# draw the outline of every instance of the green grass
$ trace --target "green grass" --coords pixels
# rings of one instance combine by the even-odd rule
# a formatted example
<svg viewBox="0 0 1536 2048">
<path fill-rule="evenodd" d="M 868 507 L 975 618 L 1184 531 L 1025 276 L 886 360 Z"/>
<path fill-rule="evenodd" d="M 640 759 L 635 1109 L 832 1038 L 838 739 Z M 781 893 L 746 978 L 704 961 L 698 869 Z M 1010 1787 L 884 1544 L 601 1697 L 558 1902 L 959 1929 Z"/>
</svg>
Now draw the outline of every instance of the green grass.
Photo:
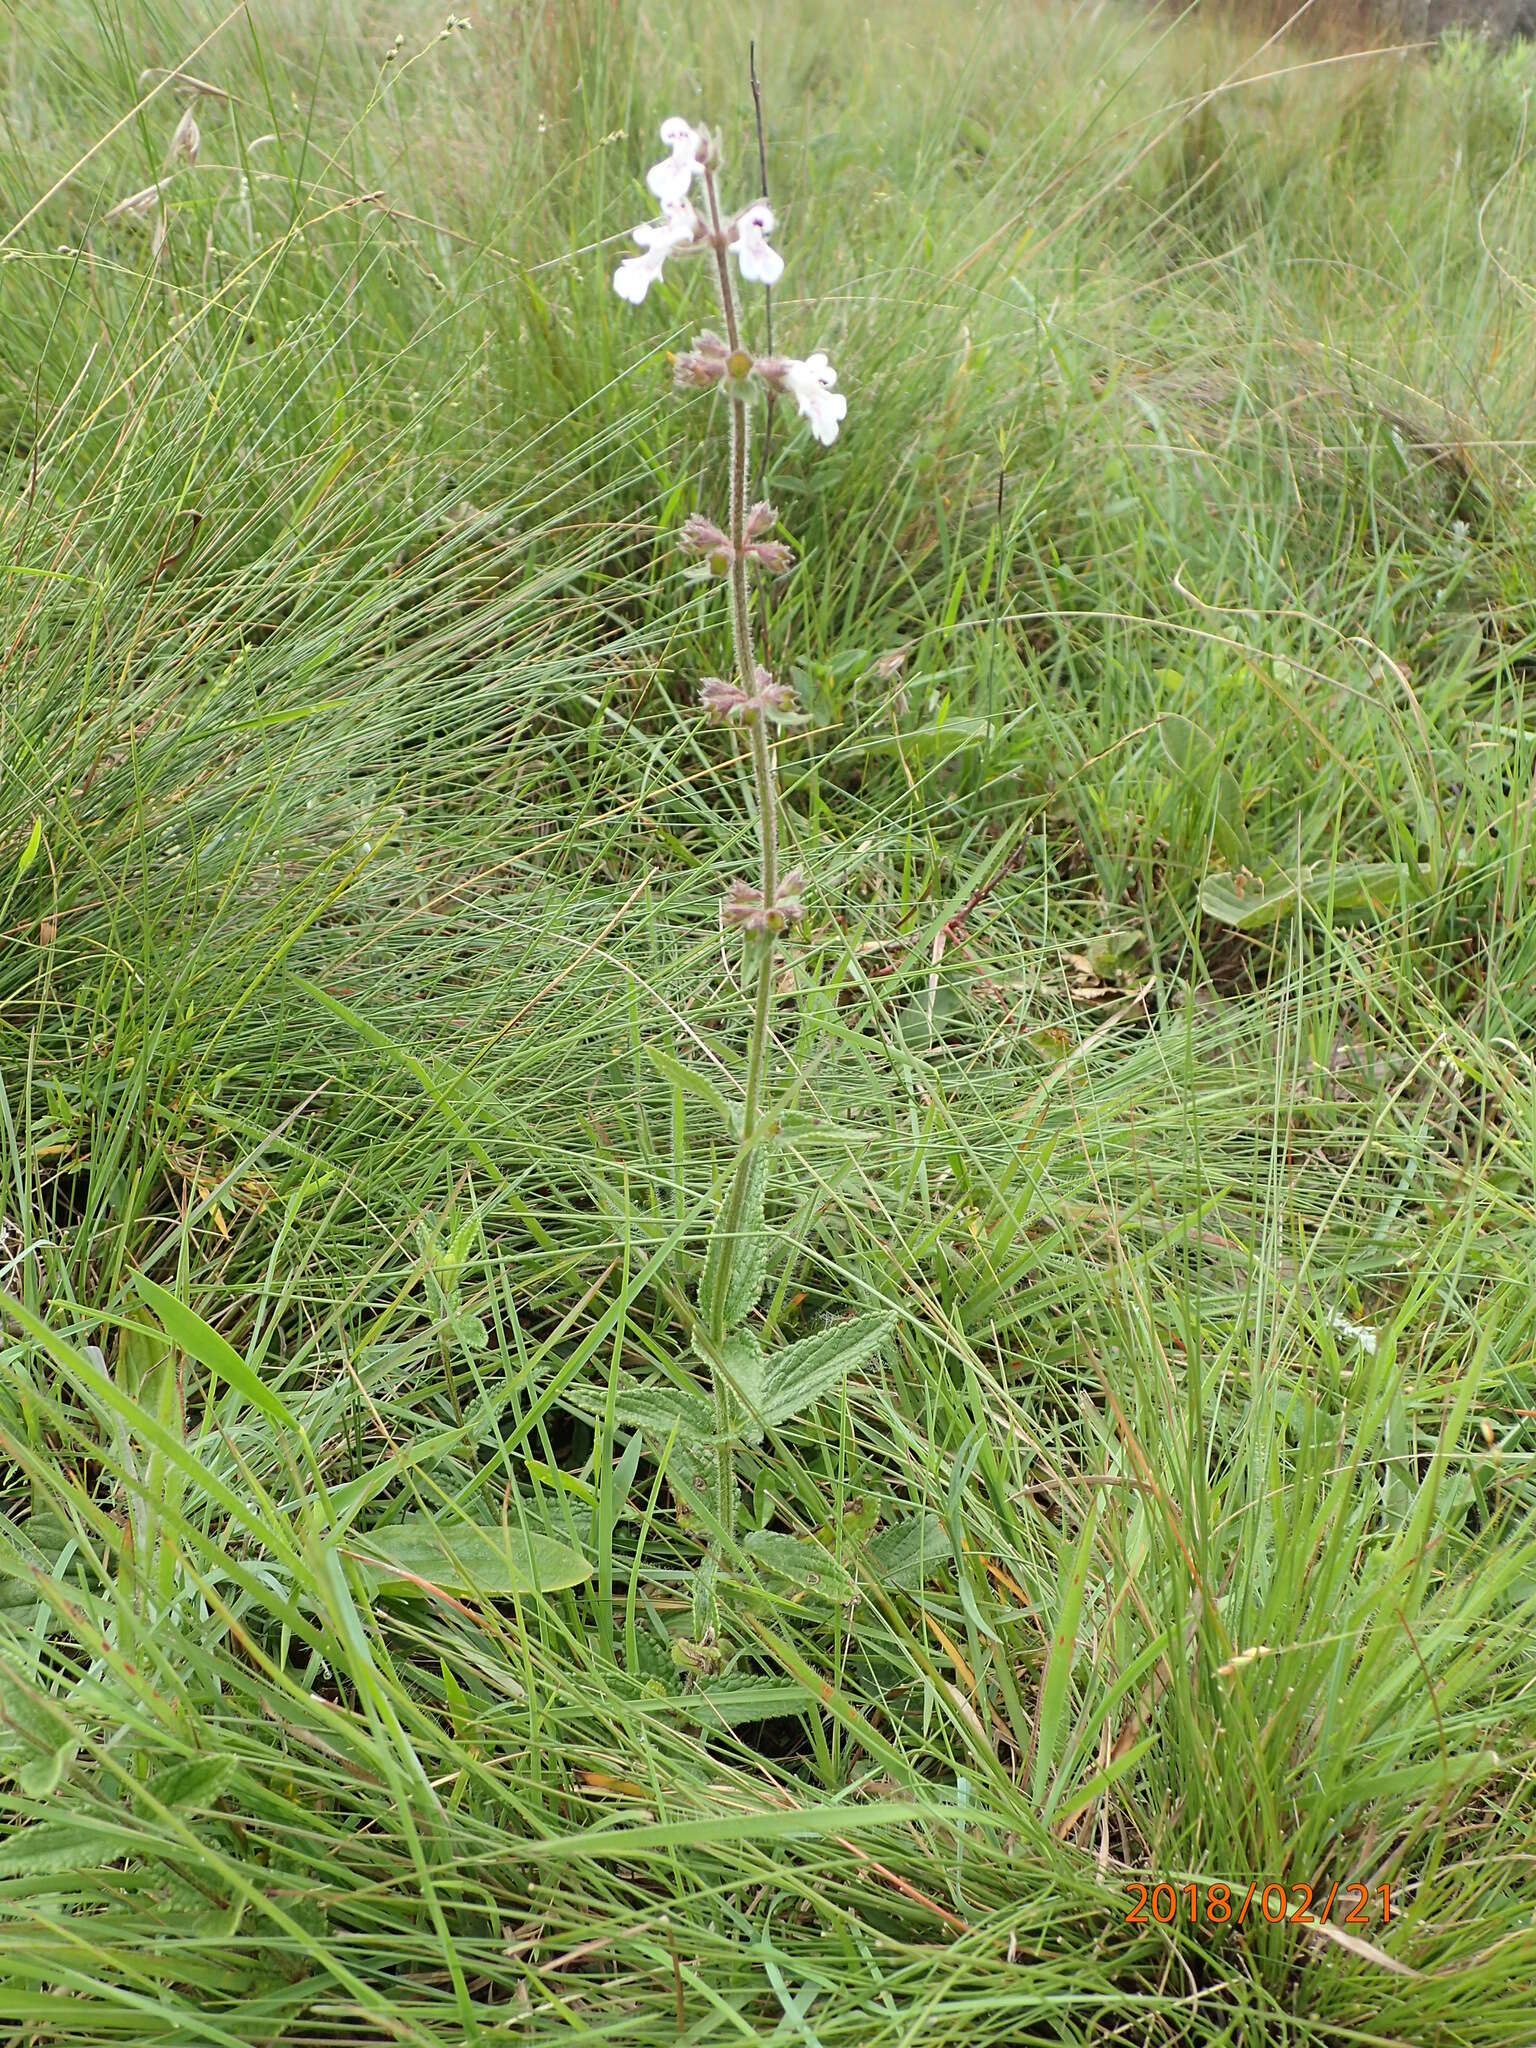
<svg viewBox="0 0 1536 2048">
<path fill-rule="evenodd" d="M 493 9 L 445 40 L 434 9 L 160 0 L 19 0 L 0 47 L 0 1788 L 0 2039 L 19 2044 L 453 2042 L 1487 2044 L 1531 2039 L 1536 1721 L 1536 724 L 1525 716 L 1536 638 L 1531 59 L 1458 43 L 1429 65 L 1082 7 L 788 4 L 775 17 L 610 0 Z M 631 314 L 607 282 L 663 114 L 708 115 L 751 153 L 746 36 L 757 33 L 787 278 L 774 303 L 781 346 L 829 348 L 852 403 L 834 450 L 779 432 L 769 483 L 804 563 L 775 599 L 769 642 L 813 715 L 784 756 L 789 840 L 813 893 L 777 1017 L 790 1164 L 774 1191 L 772 1325 L 792 1336 L 855 1304 L 898 1312 L 884 1356 L 742 1463 L 746 1525 L 822 1537 L 853 1581 L 737 1593 L 719 1679 L 689 1687 L 670 1667 L 702 1541 L 647 1447 L 607 1420 L 616 1375 L 679 1375 L 678 1281 L 696 1270 L 730 1143 L 705 1084 L 735 1091 L 746 1015 L 715 902 L 753 855 L 742 768 L 689 711 L 695 680 L 728 659 L 722 614 L 680 579 L 664 537 L 721 484 L 708 403 L 674 401 L 663 360 L 708 312 L 692 273 Z M 425 1513 L 575 1546 L 591 1574 L 540 1596 L 485 1580 L 419 1598 L 367 1565 L 390 1525 Z M 1349 1945 L 1293 1927 L 1128 1924 L 1128 1881 L 1392 1885 Z M 180 106 L 145 68 L 183 63 L 232 97 L 200 103 L 203 160 L 171 187 L 167 247 L 105 211 L 156 176 Z"/>
</svg>

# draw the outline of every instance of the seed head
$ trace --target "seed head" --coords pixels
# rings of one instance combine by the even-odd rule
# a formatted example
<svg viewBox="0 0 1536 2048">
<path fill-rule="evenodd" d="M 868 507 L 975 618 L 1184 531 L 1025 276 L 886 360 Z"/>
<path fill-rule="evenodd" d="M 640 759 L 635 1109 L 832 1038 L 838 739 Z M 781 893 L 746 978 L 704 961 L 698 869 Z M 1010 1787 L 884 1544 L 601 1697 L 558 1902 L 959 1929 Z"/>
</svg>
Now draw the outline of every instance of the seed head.
<svg viewBox="0 0 1536 2048">
<path fill-rule="evenodd" d="M 190 167 L 195 166 L 198 160 L 201 144 L 201 136 L 193 105 L 188 105 L 174 132 L 169 151 L 169 161 L 173 163 L 183 163 Z"/>
</svg>

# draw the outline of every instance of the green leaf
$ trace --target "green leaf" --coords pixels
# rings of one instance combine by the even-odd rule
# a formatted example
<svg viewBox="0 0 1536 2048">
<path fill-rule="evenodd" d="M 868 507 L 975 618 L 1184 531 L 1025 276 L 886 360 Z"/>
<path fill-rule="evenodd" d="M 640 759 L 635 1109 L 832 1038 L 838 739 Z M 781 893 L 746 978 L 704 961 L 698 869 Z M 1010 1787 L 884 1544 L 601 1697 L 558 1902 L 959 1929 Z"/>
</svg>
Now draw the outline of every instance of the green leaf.
<svg viewBox="0 0 1536 2048">
<path fill-rule="evenodd" d="M 951 1543 L 943 1520 L 933 1513 L 912 1515 L 880 1531 L 866 1546 L 863 1555 L 865 1564 L 882 1585 L 911 1593 L 920 1590 L 927 1579 L 947 1564 L 951 1556 Z"/>
<path fill-rule="evenodd" d="M 167 1377 L 174 1381 L 175 1348 L 162 1330 L 152 1325 L 131 1324 L 120 1331 L 117 1359 L 118 1378 L 125 1394 L 164 1421 L 163 1387 Z"/>
<path fill-rule="evenodd" d="M 0 1847 L 0 1877 L 38 1875 L 64 1871 L 72 1874 L 100 1869 L 133 1850 L 136 1839 L 125 1830 L 63 1821 L 47 1821 L 18 1829 Z"/>
<path fill-rule="evenodd" d="M 175 1811 L 212 1811 L 236 1774 L 237 1762 L 233 1756 L 198 1757 L 174 1764 L 151 1777 L 144 1789 L 159 1803 Z"/>
<path fill-rule="evenodd" d="M 264 1415 L 287 1429 L 297 1429 L 296 1420 L 282 1400 L 217 1332 L 170 1293 L 142 1273 L 131 1275 L 135 1290 L 154 1311 L 168 1336 L 212 1375 L 223 1380 Z"/>
<path fill-rule="evenodd" d="M 1396 909 L 1405 896 L 1414 901 L 1423 893 L 1420 875 L 1406 864 L 1394 862 L 1343 862 L 1301 871 L 1300 877 L 1273 872 L 1261 876 L 1214 873 L 1207 877 L 1200 896 L 1201 913 L 1232 928 L 1247 932 L 1272 926 L 1299 908 L 1320 917 L 1382 916 Z"/>
<path fill-rule="evenodd" d="M 61 1746 L 20 1766 L 16 1774 L 18 1789 L 29 1798 L 40 1800 L 47 1798 L 55 1792 L 78 1752 L 79 1744 L 69 1743 Z"/>
<path fill-rule="evenodd" d="M 380 1595 L 425 1598 L 433 1591 L 491 1598 L 556 1591 L 579 1584 L 592 1575 L 591 1563 L 570 1545 L 544 1534 L 490 1524 L 441 1523 L 419 1515 L 354 1538 L 360 1560 L 376 1577 Z"/>
<path fill-rule="evenodd" d="M 733 1132 L 736 1128 L 736 1120 L 726 1099 L 718 1087 L 706 1076 L 662 1049 L 649 1044 L 644 1047 L 645 1057 L 657 1072 L 684 1092 L 693 1095 L 705 1103 L 716 1113 L 725 1129 Z"/>
<path fill-rule="evenodd" d="M 802 1414 L 876 1354 L 894 1327 L 895 1313 L 882 1311 L 853 1317 L 767 1355 L 763 1368 L 760 1399 L 755 1404 L 764 1426 L 776 1427 Z"/>
<path fill-rule="evenodd" d="M 736 1228 L 728 1228 L 730 1202 L 728 1197 L 711 1231 L 698 1293 L 699 1310 L 706 1328 L 718 1336 L 740 1324 L 756 1304 L 766 1279 L 767 1259 L 764 1207 L 771 1163 L 771 1146 L 761 1142 L 744 1155 L 733 1174 L 732 1191 L 740 1178 L 742 1191 Z"/>
<path fill-rule="evenodd" d="M 702 1445 L 712 1441 L 716 1430 L 713 1406 L 704 1396 L 668 1386 L 646 1387 L 622 1384 L 614 1390 L 613 1413 L 616 1423 L 641 1430 L 650 1436 L 664 1439 L 674 1436 L 683 1444 Z M 598 1414 L 605 1412 L 600 1392 L 591 1405 Z"/>
<path fill-rule="evenodd" d="M 18 879 L 28 872 L 37 859 L 42 844 L 42 817 L 39 813 L 35 818 L 27 843 L 17 863 L 16 874 Z"/>
<path fill-rule="evenodd" d="M 819 1542 L 773 1531 L 753 1531 L 745 1537 L 743 1547 L 752 1560 L 772 1575 L 789 1581 L 798 1589 L 803 1589 L 840 1603 L 852 1597 L 855 1590 L 852 1579 L 837 1558 Z"/>
<path fill-rule="evenodd" d="M 713 1451 L 675 1441 L 667 1455 L 665 1471 L 680 1524 L 691 1527 L 719 1519 L 718 1463 Z"/>
<path fill-rule="evenodd" d="M 873 756 L 947 747 L 952 751 L 989 746 L 1001 728 L 983 716 L 955 715 L 893 733 L 850 739 L 842 742 L 840 751 L 850 758 Z"/>
<path fill-rule="evenodd" d="M 1240 788 L 1211 737 L 1193 722 L 1175 713 L 1164 713 L 1159 722 L 1159 737 L 1166 757 L 1204 810 L 1215 800 L 1211 822 L 1212 836 L 1224 859 L 1234 868 L 1250 867 L 1255 857 L 1243 818 Z"/>
<path fill-rule="evenodd" d="M 692 1620 L 694 1639 L 703 1642 L 713 1642 L 718 1635 L 720 1619 L 718 1597 L 718 1558 L 712 1549 L 706 1552 L 695 1573 L 692 1590 Z"/>
<path fill-rule="evenodd" d="M 13 1771 L 21 1791 L 39 1800 L 53 1793 L 78 1751 L 79 1737 L 63 1708 L 51 1697 L 35 1689 L 17 1668 L 8 1670 L 4 1661 L 0 1661 L 0 1772 Z"/>
<path fill-rule="evenodd" d="M 694 1350 L 712 1375 L 716 1371 L 715 1359 L 731 1393 L 732 1439 L 754 1445 L 761 1442 L 763 1434 L 761 1415 L 765 1363 L 762 1345 L 754 1330 L 742 1329 L 729 1334 L 715 1346 L 713 1358 L 696 1338 Z"/>
</svg>

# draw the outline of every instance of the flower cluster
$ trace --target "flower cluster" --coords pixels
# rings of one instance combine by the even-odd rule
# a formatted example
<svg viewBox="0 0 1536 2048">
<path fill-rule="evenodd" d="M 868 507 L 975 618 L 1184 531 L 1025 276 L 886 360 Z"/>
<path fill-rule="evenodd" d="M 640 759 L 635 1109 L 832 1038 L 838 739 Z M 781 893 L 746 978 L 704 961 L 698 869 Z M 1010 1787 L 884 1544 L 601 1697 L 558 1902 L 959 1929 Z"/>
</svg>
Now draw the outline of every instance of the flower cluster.
<svg viewBox="0 0 1536 2048">
<path fill-rule="evenodd" d="M 714 677 L 705 678 L 700 687 L 700 702 L 712 722 L 723 723 L 733 721 L 749 725 L 765 717 L 777 723 L 786 723 L 798 718 L 798 705 L 792 685 L 775 682 L 766 667 L 756 665 L 753 688 L 749 690 L 737 682 Z"/>
<path fill-rule="evenodd" d="M 747 395 L 753 380 L 777 396 L 791 397 L 820 444 L 830 446 L 836 439 L 847 410 L 847 397 L 836 389 L 837 375 L 824 352 L 818 351 L 804 360 L 774 356 L 755 358 L 742 348 L 735 349 L 708 329 L 697 336 L 690 351 L 674 359 L 674 382 L 683 389 L 709 389 L 724 385 Z"/>
<path fill-rule="evenodd" d="M 661 218 L 634 227 L 631 237 L 642 253 L 624 258 L 614 274 L 614 289 L 628 304 L 642 304 L 670 256 L 713 251 L 719 259 L 733 254 L 742 281 L 773 287 L 784 274 L 784 257 L 769 242 L 778 222 L 766 198 L 754 201 L 727 221 L 718 217 L 712 205 L 709 219 L 702 219 L 690 195 L 696 180 L 704 178 L 713 202 L 713 173 L 720 161 L 715 140 L 676 115 L 661 123 L 660 134 L 669 154 L 647 171 L 646 184 L 662 206 Z M 683 388 L 706 389 L 727 385 L 743 396 L 753 380 L 768 392 L 792 399 L 822 446 L 834 443 L 847 412 L 847 398 L 836 390 L 836 372 L 820 350 L 804 360 L 775 356 L 760 357 L 708 330 L 697 338 L 691 351 L 675 361 L 675 380 Z"/>
<path fill-rule="evenodd" d="M 700 514 L 689 515 L 680 531 L 677 545 L 682 554 L 703 558 L 690 574 L 725 576 L 737 560 L 752 562 L 772 576 L 785 575 L 794 565 L 794 553 L 784 542 L 763 538 L 777 522 L 777 513 L 767 501 L 759 501 L 747 512 L 740 545 L 712 521 Z"/>
<path fill-rule="evenodd" d="M 780 878 L 771 903 L 765 904 L 762 892 L 740 879 L 733 881 L 721 909 L 722 922 L 749 935 L 775 937 L 804 916 L 804 873 L 798 868 Z"/>
</svg>

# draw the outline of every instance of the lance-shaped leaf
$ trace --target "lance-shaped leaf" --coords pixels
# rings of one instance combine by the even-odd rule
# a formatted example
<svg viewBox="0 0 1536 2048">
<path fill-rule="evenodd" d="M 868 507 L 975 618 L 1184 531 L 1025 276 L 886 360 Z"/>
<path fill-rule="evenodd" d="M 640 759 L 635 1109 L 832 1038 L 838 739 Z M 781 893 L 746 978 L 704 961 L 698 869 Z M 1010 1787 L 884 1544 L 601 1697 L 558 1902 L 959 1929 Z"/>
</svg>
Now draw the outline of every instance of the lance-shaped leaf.
<svg viewBox="0 0 1536 2048">
<path fill-rule="evenodd" d="M 694 1349 L 713 1377 L 723 1378 L 729 1394 L 731 1440 L 753 1445 L 762 1442 L 761 1402 L 763 1397 L 764 1355 L 761 1343 L 754 1330 L 742 1329 L 729 1334 L 712 1347 L 705 1346 L 696 1335 Z"/>
<path fill-rule="evenodd" d="M 809 1592 L 839 1603 L 852 1599 L 855 1589 L 847 1570 L 825 1546 L 813 1538 L 803 1539 L 775 1531 L 753 1531 L 745 1537 L 743 1547 L 755 1563 L 770 1576 L 786 1580 L 799 1592 Z"/>
<path fill-rule="evenodd" d="M 884 1587 L 910 1592 L 919 1591 L 927 1578 L 948 1565 L 952 1552 L 950 1537 L 941 1518 L 933 1513 L 918 1513 L 890 1525 L 871 1538 L 864 1549 L 862 1563 Z"/>
<path fill-rule="evenodd" d="M 1164 713 L 1158 724 L 1163 752 L 1202 807 L 1211 809 L 1210 824 L 1213 840 L 1230 866 L 1238 869 L 1252 866 L 1254 855 L 1243 819 L 1239 786 L 1211 737 L 1191 721 L 1173 713 Z"/>
<path fill-rule="evenodd" d="M 616 1423 L 641 1430 L 649 1437 L 667 1438 L 675 1435 L 679 1442 L 690 1445 L 709 1444 L 716 1434 L 713 1406 L 703 1395 L 671 1387 L 622 1386 L 615 1391 L 613 1410 Z"/>
<path fill-rule="evenodd" d="M 764 1427 L 777 1427 L 803 1414 L 876 1354 L 894 1327 L 895 1314 L 882 1311 L 851 1318 L 764 1356 L 759 1392 L 753 1397 L 743 1388 Z"/>
<path fill-rule="evenodd" d="M 697 1446 L 712 1444 L 717 1437 L 713 1403 L 702 1393 L 667 1385 L 645 1386 L 623 1378 L 616 1384 L 612 1399 L 613 1420 L 618 1427 L 637 1430 L 654 1443 L 675 1437 L 679 1443 Z M 568 1390 L 563 1402 L 594 1425 L 600 1424 L 608 1412 L 608 1394 L 600 1385 Z"/>
<path fill-rule="evenodd" d="M 591 1576 L 592 1565 L 576 1549 L 548 1535 L 519 1528 L 432 1520 L 418 1515 L 355 1538 L 361 1561 L 378 1580 L 377 1592 L 398 1597 L 427 1597 L 435 1590 L 451 1594 L 494 1598 L 554 1591 L 573 1586 Z"/>
<path fill-rule="evenodd" d="M 718 1521 L 720 1514 L 719 1474 L 716 1453 L 675 1440 L 666 1456 L 665 1473 L 680 1525 L 687 1527 L 703 1526 L 707 1533 L 710 1524 Z"/>
<path fill-rule="evenodd" d="M 733 1175 L 732 1192 L 740 1191 L 734 1214 L 729 1196 L 711 1231 L 698 1293 L 700 1315 L 707 1330 L 718 1337 L 741 1323 L 754 1307 L 762 1291 L 767 1269 L 767 1246 L 764 1222 L 764 1206 L 771 1162 L 770 1146 L 758 1143 L 742 1159 Z"/>
<path fill-rule="evenodd" d="M 1293 876 L 1273 869 L 1259 876 L 1212 873 L 1201 889 L 1200 906 L 1203 915 L 1239 930 L 1250 931 L 1271 927 L 1298 909 L 1320 919 L 1382 918 L 1392 915 L 1403 903 L 1421 900 L 1426 889 L 1426 873 L 1401 862 L 1342 861 L 1322 864 Z"/>
</svg>

